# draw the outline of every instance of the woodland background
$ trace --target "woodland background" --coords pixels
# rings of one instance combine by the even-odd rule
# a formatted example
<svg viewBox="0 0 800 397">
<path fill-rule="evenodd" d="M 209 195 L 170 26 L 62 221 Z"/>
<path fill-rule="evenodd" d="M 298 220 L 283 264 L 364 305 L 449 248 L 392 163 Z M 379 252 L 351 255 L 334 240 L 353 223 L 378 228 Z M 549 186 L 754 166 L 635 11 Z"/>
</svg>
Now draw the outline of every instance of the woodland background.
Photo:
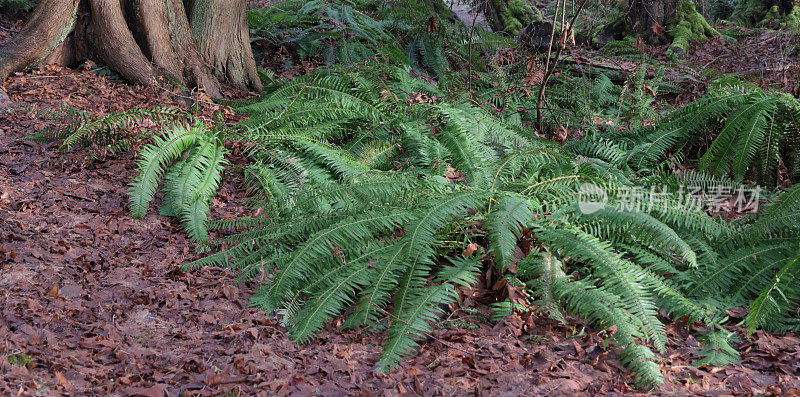
<svg viewBox="0 0 800 397">
<path fill-rule="evenodd" d="M 227 395 L 390 395 L 638 393 L 795 395 L 800 387 L 800 300 L 800 91 L 799 6 L 790 1 L 759 0 L 682 2 L 666 0 L 447 3 L 424 1 L 250 3 L 216 0 L 172 2 L 42 0 L 0 0 L 0 208 L 0 391 L 10 394 Z M 605 204 L 585 212 L 588 186 Z M 688 186 L 704 193 L 700 207 L 686 202 Z"/>
</svg>

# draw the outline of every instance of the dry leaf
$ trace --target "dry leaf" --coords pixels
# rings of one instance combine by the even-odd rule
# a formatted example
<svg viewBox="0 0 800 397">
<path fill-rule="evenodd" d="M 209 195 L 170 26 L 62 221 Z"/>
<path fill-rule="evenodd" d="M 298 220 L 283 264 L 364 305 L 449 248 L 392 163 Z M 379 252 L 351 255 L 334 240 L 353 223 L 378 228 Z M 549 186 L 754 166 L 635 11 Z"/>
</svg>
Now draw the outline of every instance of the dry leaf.
<svg viewBox="0 0 800 397">
<path fill-rule="evenodd" d="M 665 31 L 663 27 L 660 24 L 656 23 L 655 24 L 651 26 L 651 29 L 654 34 L 658 36 L 662 36 L 663 35 Z"/>
<path fill-rule="evenodd" d="M 469 257 L 478 249 L 478 245 L 475 243 L 469 243 L 465 249 L 463 250 L 462 255 L 465 257 Z"/>
<path fill-rule="evenodd" d="M 427 31 L 434 34 L 438 33 L 439 29 L 435 19 L 432 15 L 428 20 L 427 25 Z"/>
<path fill-rule="evenodd" d="M 46 297 L 53 298 L 53 297 L 57 297 L 60 293 L 59 289 L 57 285 L 58 284 L 54 284 L 46 295 Z"/>
<path fill-rule="evenodd" d="M 562 125 L 558 125 L 555 130 L 554 135 L 555 139 L 559 142 L 565 142 L 567 138 L 568 134 L 568 130 Z"/>
<path fill-rule="evenodd" d="M 67 391 L 72 390 L 72 386 L 68 381 L 59 371 L 55 371 L 55 374 L 60 385 L 61 384 Z"/>
</svg>

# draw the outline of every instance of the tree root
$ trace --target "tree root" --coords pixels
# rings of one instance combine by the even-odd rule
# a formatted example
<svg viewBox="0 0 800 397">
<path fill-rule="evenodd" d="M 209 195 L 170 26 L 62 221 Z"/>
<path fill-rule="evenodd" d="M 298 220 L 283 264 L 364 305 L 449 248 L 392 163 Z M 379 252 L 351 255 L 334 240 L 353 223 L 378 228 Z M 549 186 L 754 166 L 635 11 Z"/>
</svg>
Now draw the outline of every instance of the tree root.
<svg viewBox="0 0 800 397">
<path fill-rule="evenodd" d="M 16 71 L 44 63 L 68 64 L 94 56 L 132 83 L 154 86 L 166 76 L 183 85 L 200 87 L 213 97 L 221 97 L 220 80 L 239 87 L 257 90 L 262 89 L 251 50 L 243 0 L 193 0 L 189 14 L 184 8 L 184 1 L 177 0 L 82 0 L 91 15 L 85 23 L 76 23 L 81 0 L 43 0 L 18 35 L 7 45 L 0 49 L 0 82 Z M 191 26 L 187 15 L 193 16 Z"/>
<path fill-rule="evenodd" d="M 10 74 L 20 70 L 30 65 L 34 65 L 44 60 L 60 45 L 73 29 L 80 0 L 43 0 L 34 11 L 28 21 L 14 39 L 4 47 L 0 48 L 0 83 L 7 78 Z"/>
<path fill-rule="evenodd" d="M 692 1 L 683 1 L 678 7 L 673 18 L 673 24 L 670 25 L 668 31 L 673 38 L 673 40 L 666 53 L 669 58 L 675 60 L 683 59 L 689 48 L 689 41 L 704 41 L 708 38 L 720 34 L 717 30 L 713 28 L 697 10 Z"/>
</svg>

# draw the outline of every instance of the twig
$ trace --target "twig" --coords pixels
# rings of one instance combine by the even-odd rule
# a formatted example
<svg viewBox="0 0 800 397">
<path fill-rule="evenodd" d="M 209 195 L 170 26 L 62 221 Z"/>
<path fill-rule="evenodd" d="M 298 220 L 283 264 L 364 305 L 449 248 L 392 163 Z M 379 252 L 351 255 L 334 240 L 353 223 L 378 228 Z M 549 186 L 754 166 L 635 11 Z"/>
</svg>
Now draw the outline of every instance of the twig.
<svg viewBox="0 0 800 397">
<path fill-rule="evenodd" d="M 557 0 L 551 28 L 550 40 L 549 40 L 545 66 L 545 75 L 542 79 L 539 90 L 537 94 L 537 120 L 536 127 L 539 131 L 543 130 L 542 125 L 541 104 L 544 94 L 544 88 L 546 84 L 546 78 L 549 70 L 553 44 L 555 36 L 555 32 L 556 24 L 560 8 L 560 0 Z"/>
<path fill-rule="evenodd" d="M 468 74 L 468 91 L 471 95 L 472 91 L 472 66 L 471 62 L 472 56 L 472 46 L 474 38 L 475 24 L 476 26 L 478 14 L 481 11 L 479 10 L 475 10 L 473 18 L 472 25 L 470 28 L 468 48 L 467 64 Z M 484 0 L 483 6 L 485 10 L 487 0 Z"/>
<path fill-rule="evenodd" d="M 547 82 L 554 71 L 560 59 L 561 54 L 566 44 L 559 47 L 551 68 L 550 66 L 550 48 L 548 48 L 548 53 L 545 71 L 545 74 L 540 85 L 537 97 L 537 129 L 542 131 L 541 102 L 544 96 L 544 92 Z M 573 27 L 575 22 L 588 1 L 589 0 L 582 0 L 577 12 L 573 15 L 572 19 L 566 29 L 567 32 Z M 555 22 L 553 28 L 553 33 L 551 34 L 550 47 L 552 47 L 555 26 Z M 554 17 L 554 22 L 556 21 L 557 11 Z"/>
</svg>

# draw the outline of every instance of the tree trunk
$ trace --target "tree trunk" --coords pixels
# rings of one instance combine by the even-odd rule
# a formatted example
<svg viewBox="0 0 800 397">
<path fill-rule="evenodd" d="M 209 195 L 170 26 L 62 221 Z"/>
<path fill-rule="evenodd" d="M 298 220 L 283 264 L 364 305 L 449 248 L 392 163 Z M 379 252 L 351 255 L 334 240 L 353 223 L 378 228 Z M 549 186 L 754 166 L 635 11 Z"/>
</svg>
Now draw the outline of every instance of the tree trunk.
<svg viewBox="0 0 800 397">
<path fill-rule="evenodd" d="M 0 81 L 4 80 L 9 74 L 27 67 L 45 63 L 69 64 L 87 58 L 93 58 L 103 62 L 132 83 L 155 86 L 166 77 L 178 83 L 202 88 L 212 97 L 220 97 L 220 81 L 245 89 L 260 90 L 261 86 L 249 41 L 249 34 L 245 11 L 245 0 L 186 0 L 190 8 L 187 13 L 182 0 L 43 0 L 18 35 L 0 51 Z M 78 18 L 78 9 L 88 11 L 89 18 Z"/>
<path fill-rule="evenodd" d="M 190 6 L 189 17 L 192 34 L 198 46 L 200 52 L 209 63 L 219 79 L 233 85 L 240 87 L 248 87 L 257 91 L 262 88 L 261 82 L 258 76 L 249 38 L 249 31 L 244 1 L 238 0 L 189 0 Z"/>
<path fill-rule="evenodd" d="M 643 38 L 646 43 L 652 45 L 661 45 L 672 42 L 665 54 L 673 60 L 683 59 L 690 46 L 690 41 L 703 41 L 712 36 L 719 34 L 697 10 L 693 0 L 628 0 L 627 24 L 629 32 Z"/>
<path fill-rule="evenodd" d="M 628 0 L 627 24 L 629 32 L 643 39 L 648 45 L 662 45 L 670 42 L 670 38 L 664 33 L 671 23 L 679 4 L 683 0 Z"/>
<path fill-rule="evenodd" d="M 29 20 L 13 40 L 0 49 L 0 83 L 10 74 L 27 66 L 44 60 L 55 50 L 73 29 L 80 0 L 43 0 L 34 11 Z"/>
</svg>

